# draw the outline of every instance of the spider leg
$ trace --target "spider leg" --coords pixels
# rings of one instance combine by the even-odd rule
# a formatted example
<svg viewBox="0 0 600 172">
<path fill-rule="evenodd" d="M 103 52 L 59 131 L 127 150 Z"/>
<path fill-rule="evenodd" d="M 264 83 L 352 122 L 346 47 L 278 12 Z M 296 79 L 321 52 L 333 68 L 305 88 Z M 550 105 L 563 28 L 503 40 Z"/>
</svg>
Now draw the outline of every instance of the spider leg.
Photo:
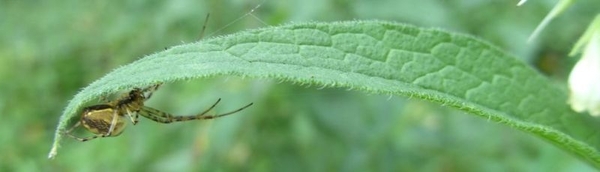
<svg viewBox="0 0 600 172">
<path fill-rule="evenodd" d="M 252 105 L 253 105 L 253 103 L 249 103 L 251 104 L 245 105 L 245 106 L 230 112 L 225 113 L 216 115 L 205 116 L 201 116 L 204 114 L 200 114 L 199 116 L 195 116 L 199 119 L 211 119 L 220 117 L 228 115 L 235 113 L 236 113 L 243 110 Z"/>
<path fill-rule="evenodd" d="M 154 121 L 162 123 L 169 123 L 174 122 L 173 118 L 178 118 L 173 115 L 150 107 L 143 107 L 141 115 L 143 116 Z M 201 113 L 195 116 L 202 116 L 207 113 L 215 107 L 221 101 L 220 97 L 213 105 Z M 188 120 L 192 120 L 194 119 L 190 119 Z"/>
<path fill-rule="evenodd" d="M 81 125 L 81 121 L 78 121 L 74 126 L 70 128 L 65 132 L 63 133 L 66 134 L 70 134 L 72 131 L 73 130 L 77 127 Z"/>
<path fill-rule="evenodd" d="M 150 107 L 143 107 L 140 112 L 140 115 L 156 122 L 163 123 L 169 123 L 173 122 L 172 117 L 173 119 L 173 115 L 170 114 Z"/>
<path fill-rule="evenodd" d="M 119 119 L 117 111 L 113 111 L 113 116 L 110 126 L 109 131 L 105 134 L 102 136 L 106 137 L 111 136 L 113 131 L 116 125 L 118 117 Z"/>
<path fill-rule="evenodd" d="M 81 125 L 81 123 L 79 120 L 76 124 L 67 130 L 62 132 L 63 135 L 66 135 L 79 140 L 79 138 L 71 134 L 73 130 L 77 127 Z"/>
<path fill-rule="evenodd" d="M 200 40 L 203 39 L 206 28 L 207 23 L 210 16 L 210 13 L 207 13 L 204 23 L 201 30 L 199 38 Z"/>
<path fill-rule="evenodd" d="M 208 109 L 197 115 L 193 116 L 175 116 L 171 114 L 149 107 L 143 107 L 141 111 L 140 112 L 141 115 L 147 118 L 160 123 L 168 123 L 184 121 L 197 120 L 201 120 L 212 119 L 232 114 L 240 111 L 254 104 L 252 103 L 251 103 L 243 107 L 233 111 L 221 114 L 216 115 L 204 116 L 206 113 L 212 109 L 219 103 L 220 99 L 215 103 Z"/>
<path fill-rule="evenodd" d="M 147 92 L 147 95 L 145 96 L 145 100 L 147 100 L 151 98 L 154 91 L 156 91 L 162 84 L 163 83 L 159 83 L 154 85 L 153 85 L 142 89 L 141 91 L 145 93 Z"/>
<path fill-rule="evenodd" d="M 209 112 L 211 110 L 215 107 L 216 107 L 216 106 L 221 100 L 221 98 L 219 98 L 213 105 L 204 111 L 197 115 L 195 116 L 202 116 Z"/>
<path fill-rule="evenodd" d="M 160 82 L 158 83 L 153 85 L 142 89 L 141 91 L 144 92 L 149 92 L 149 91 L 151 92 L 156 90 L 164 83 Z"/>
<path fill-rule="evenodd" d="M 139 114 L 138 116 L 139 113 L 137 112 L 132 112 L 128 109 L 126 109 L 127 115 L 130 119 L 134 126 L 135 125 L 138 123 Z"/>
<path fill-rule="evenodd" d="M 82 138 L 76 136 L 72 134 L 72 131 L 77 127 L 81 125 L 81 123 L 79 120 L 75 125 L 63 133 L 63 134 L 68 136 L 81 142 L 89 141 L 90 140 L 100 137 L 107 137 L 103 135 L 95 135 L 90 137 Z"/>
<path fill-rule="evenodd" d="M 108 137 L 105 135 L 96 135 L 84 138 L 81 138 L 73 135 L 69 133 L 66 135 L 81 142 L 85 142 L 90 140 L 103 137 Z"/>
</svg>

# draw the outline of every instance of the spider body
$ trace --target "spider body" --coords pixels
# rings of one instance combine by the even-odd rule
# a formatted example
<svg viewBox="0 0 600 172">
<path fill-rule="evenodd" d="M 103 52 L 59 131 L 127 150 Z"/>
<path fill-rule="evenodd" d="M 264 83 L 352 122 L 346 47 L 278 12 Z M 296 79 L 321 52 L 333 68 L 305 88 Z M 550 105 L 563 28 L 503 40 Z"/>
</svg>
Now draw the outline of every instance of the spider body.
<svg viewBox="0 0 600 172">
<path fill-rule="evenodd" d="M 84 108 L 80 119 L 75 125 L 65 132 L 65 134 L 73 138 L 82 142 L 101 137 L 112 137 L 120 135 L 123 131 L 127 124 L 127 116 L 135 126 L 138 122 L 138 115 L 140 115 L 156 122 L 163 123 L 167 123 L 185 121 L 211 119 L 228 115 L 238 112 L 252 105 L 254 103 L 251 103 L 241 108 L 227 113 L 205 116 L 205 114 L 215 107 L 220 102 L 220 98 L 208 109 L 196 115 L 190 116 L 175 116 L 170 114 L 144 105 L 144 102 L 149 99 L 154 91 L 156 91 L 161 84 L 157 84 L 143 89 L 135 88 L 129 92 L 124 94 L 119 99 L 102 104 L 95 105 Z M 72 130 L 81 125 L 87 130 L 95 134 L 94 136 L 83 138 L 78 137 L 71 134 Z"/>
<path fill-rule="evenodd" d="M 121 134 L 126 125 L 126 120 L 123 120 L 123 116 L 113 116 L 116 112 L 113 107 L 107 104 L 97 105 L 88 107 L 84 109 L 83 113 L 80 120 L 81 125 L 89 131 L 95 134 L 100 135 L 107 135 L 110 130 L 112 124 L 113 126 L 113 131 L 111 132 L 111 136 L 117 136 Z M 115 121 L 113 125 L 113 120 Z"/>
</svg>

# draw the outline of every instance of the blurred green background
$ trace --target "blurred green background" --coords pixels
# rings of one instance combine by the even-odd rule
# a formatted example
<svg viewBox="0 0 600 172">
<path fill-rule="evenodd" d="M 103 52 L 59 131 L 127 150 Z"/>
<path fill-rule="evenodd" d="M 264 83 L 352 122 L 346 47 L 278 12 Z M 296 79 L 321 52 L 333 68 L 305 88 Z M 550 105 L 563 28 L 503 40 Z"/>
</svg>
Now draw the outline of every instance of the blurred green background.
<svg viewBox="0 0 600 172">
<path fill-rule="evenodd" d="M 533 0 L 520 7 L 515 6 L 518 1 L 460 0 L 289 0 L 285 1 L 267 0 L 194 1 L 190 0 L 157 1 L 137 0 L 113 1 L 16 1 L 0 0 L 0 113 L 0 171 L 298 171 L 594 171 L 591 167 L 565 152 L 531 135 L 468 114 L 427 102 L 386 95 L 370 95 L 343 89 L 324 89 L 317 86 L 301 86 L 270 80 L 253 80 L 234 77 L 224 77 L 167 84 L 148 102 L 150 106 L 180 115 L 194 114 L 205 109 L 218 98 L 224 98 L 216 111 L 223 112 L 235 109 L 253 101 L 255 105 L 237 114 L 210 121 L 197 121 L 164 125 L 143 118 L 137 126 L 130 125 L 121 136 L 80 143 L 71 139 L 65 139 L 57 157 L 52 160 L 46 159 L 60 114 L 67 102 L 78 90 L 114 69 L 147 55 L 175 45 L 198 41 L 206 13 L 211 13 L 204 38 L 232 33 L 242 30 L 292 22 L 368 19 L 387 20 L 471 34 L 489 41 L 530 64 L 562 85 L 575 58 L 566 58 L 567 53 L 598 11 L 600 0 L 580 0 L 549 25 L 535 42 L 527 44 L 525 40 L 551 8 L 556 1 Z M 260 4 L 251 15 L 244 15 Z M 90 134 L 79 130 L 78 135 Z"/>
</svg>

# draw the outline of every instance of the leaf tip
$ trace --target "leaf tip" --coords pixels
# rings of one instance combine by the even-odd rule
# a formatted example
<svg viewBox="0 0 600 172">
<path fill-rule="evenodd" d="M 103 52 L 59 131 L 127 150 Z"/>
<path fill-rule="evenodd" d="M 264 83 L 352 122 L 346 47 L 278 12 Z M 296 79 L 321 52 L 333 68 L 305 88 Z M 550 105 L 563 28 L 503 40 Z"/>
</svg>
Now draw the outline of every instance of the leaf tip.
<svg viewBox="0 0 600 172">
<path fill-rule="evenodd" d="M 57 153 L 58 144 L 55 143 L 55 145 L 54 143 L 48 155 L 48 159 L 54 159 Z"/>
</svg>

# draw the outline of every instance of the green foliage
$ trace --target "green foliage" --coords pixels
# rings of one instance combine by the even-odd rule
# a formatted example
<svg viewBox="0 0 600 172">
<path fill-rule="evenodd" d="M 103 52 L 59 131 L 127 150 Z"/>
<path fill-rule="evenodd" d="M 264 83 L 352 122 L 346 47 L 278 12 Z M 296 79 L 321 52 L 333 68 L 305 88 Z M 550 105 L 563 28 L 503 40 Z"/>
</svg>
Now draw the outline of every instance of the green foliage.
<svg viewBox="0 0 600 172">
<path fill-rule="evenodd" d="M 337 87 L 363 91 L 369 93 L 400 95 L 427 100 L 463 110 L 524 131 L 538 135 L 600 167 L 600 156 L 597 149 L 600 126 L 591 116 L 572 112 L 565 103 L 566 93 L 523 63 L 488 44 L 468 36 L 380 21 L 354 21 L 337 23 L 313 23 L 295 24 L 243 32 L 227 36 L 174 47 L 168 50 L 148 56 L 114 71 L 84 89 L 70 102 L 61 118 L 56 134 L 55 145 L 62 139 L 61 131 L 65 130 L 69 120 L 76 117 L 76 112 L 86 103 L 101 96 L 121 90 L 151 85 L 158 82 L 169 82 L 220 75 L 236 75 L 242 77 L 275 79 L 298 84 L 313 85 L 320 87 Z M 53 148 L 50 157 L 56 153 Z"/>
<path fill-rule="evenodd" d="M 210 16 L 202 45 L 215 36 L 238 32 L 248 29 L 314 21 L 383 20 L 409 24 L 424 28 L 438 28 L 473 35 L 508 52 L 519 66 L 524 62 L 547 76 L 544 82 L 562 86 L 574 59 L 565 57 L 596 15 L 600 0 L 579 0 L 551 22 L 533 43 L 525 42 L 535 28 L 556 4 L 551 1 L 530 1 L 520 7 L 515 7 L 516 1 L 412 1 L 408 0 L 346 1 L 327 0 L 251 1 L 94 1 L 64 0 L 59 3 L 55 1 L 0 1 L 0 98 L 0 171 L 596 171 L 579 156 L 560 148 L 548 139 L 495 122 L 499 118 L 464 114 L 465 112 L 412 97 L 365 93 L 356 87 L 333 88 L 305 84 L 299 85 L 280 79 L 243 78 L 227 75 L 167 83 L 146 104 L 177 115 L 191 115 L 203 110 L 218 98 L 222 98 L 221 104 L 215 108 L 216 113 L 229 111 L 251 102 L 256 104 L 237 114 L 214 120 L 190 122 L 165 125 L 142 119 L 138 125 L 129 125 L 121 136 L 82 143 L 69 139 L 62 139 L 58 156 L 51 160 L 47 159 L 61 113 L 79 91 L 108 73 L 150 54 L 154 57 L 188 46 L 199 39 L 206 14 Z M 552 130 L 567 134 L 575 140 L 595 140 L 582 138 L 576 133 L 584 133 L 570 125 L 564 128 L 550 126 Z M 126 90 L 139 83 L 131 83 L 103 91 Z M 550 102 L 561 101 L 564 91 L 560 90 L 551 98 Z M 515 115 L 513 121 L 544 121 Z M 558 118 L 560 124 L 578 116 L 565 115 Z M 80 129 L 74 134 L 89 137 L 89 132 Z M 83 106 L 95 104 L 93 93 Z M 246 14 L 258 4 L 262 5 L 250 15 Z M 594 147 L 590 141 L 579 142 Z"/>
</svg>

